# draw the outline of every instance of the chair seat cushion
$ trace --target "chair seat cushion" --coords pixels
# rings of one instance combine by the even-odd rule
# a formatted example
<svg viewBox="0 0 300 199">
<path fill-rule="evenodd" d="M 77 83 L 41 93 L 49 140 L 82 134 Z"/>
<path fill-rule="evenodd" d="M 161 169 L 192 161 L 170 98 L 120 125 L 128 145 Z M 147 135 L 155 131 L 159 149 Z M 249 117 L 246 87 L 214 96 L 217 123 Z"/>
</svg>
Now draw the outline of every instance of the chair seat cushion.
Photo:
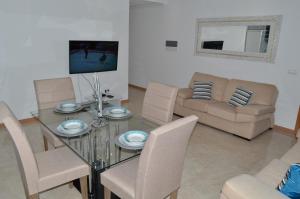
<svg viewBox="0 0 300 199">
<path fill-rule="evenodd" d="M 106 171 L 102 173 L 101 174 L 101 182 L 104 186 L 117 195 L 121 198 L 128 199 L 134 199 L 135 197 L 135 187 L 138 168 L 139 160 L 138 158 L 137 158 L 121 164 Z"/>
<path fill-rule="evenodd" d="M 40 192 L 59 185 L 69 182 L 75 179 L 89 175 L 89 166 L 68 148 L 66 147 L 62 147 L 57 149 L 35 154 L 39 172 L 39 190 Z"/>
<path fill-rule="evenodd" d="M 209 104 L 213 104 L 217 102 L 214 100 L 195 99 L 186 99 L 188 100 L 184 100 L 183 105 L 184 107 L 194 110 L 203 112 L 207 113 L 207 108 Z"/>
<path fill-rule="evenodd" d="M 215 102 L 217 103 L 209 104 L 208 104 L 207 108 L 207 112 L 212 115 L 231 121 L 235 121 L 236 119 L 236 111 L 235 107 L 232 106 L 226 103 L 222 102 Z"/>
<path fill-rule="evenodd" d="M 289 164 L 277 159 L 274 159 L 265 167 L 258 173 L 257 172 L 256 177 L 265 183 L 272 186 L 274 189 L 279 185 L 281 181 L 284 177 L 290 165 Z"/>
</svg>

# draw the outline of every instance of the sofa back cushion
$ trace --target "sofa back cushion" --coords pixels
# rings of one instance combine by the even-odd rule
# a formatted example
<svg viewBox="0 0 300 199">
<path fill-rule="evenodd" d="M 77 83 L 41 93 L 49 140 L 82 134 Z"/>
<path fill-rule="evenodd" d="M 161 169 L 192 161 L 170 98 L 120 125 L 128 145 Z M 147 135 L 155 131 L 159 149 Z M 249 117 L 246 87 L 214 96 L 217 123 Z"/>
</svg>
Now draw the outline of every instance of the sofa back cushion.
<svg viewBox="0 0 300 199">
<path fill-rule="evenodd" d="M 228 102 L 237 87 L 240 87 L 251 90 L 253 94 L 249 103 L 250 104 L 272 105 L 275 105 L 277 99 L 278 93 L 276 86 L 270 84 L 260 83 L 248 81 L 233 79 L 231 81 L 230 79 L 225 90 L 224 97 L 223 101 Z"/>
<path fill-rule="evenodd" d="M 189 87 L 189 88 L 193 88 L 193 85 L 195 81 L 212 82 L 213 82 L 212 95 L 212 99 L 220 101 L 222 101 L 224 97 L 224 93 L 226 86 L 228 82 L 228 79 L 211 75 L 197 72 L 195 72 L 190 82 Z"/>
</svg>

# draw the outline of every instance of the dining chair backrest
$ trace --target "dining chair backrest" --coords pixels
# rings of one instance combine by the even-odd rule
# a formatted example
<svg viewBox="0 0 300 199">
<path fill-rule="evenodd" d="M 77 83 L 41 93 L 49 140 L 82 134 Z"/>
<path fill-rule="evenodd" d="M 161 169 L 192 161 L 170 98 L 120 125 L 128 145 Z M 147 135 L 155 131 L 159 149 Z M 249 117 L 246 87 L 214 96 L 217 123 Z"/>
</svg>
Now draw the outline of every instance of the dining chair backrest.
<svg viewBox="0 0 300 199">
<path fill-rule="evenodd" d="M 165 124 L 171 121 L 172 119 L 178 88 L 163 84 L 154 82 L 150 82 L 147 88 L 144 99 L 142 112 L 142 116 L 147 119 L 161 125 Z"/>
<path fill-rule="evenodd" d="M 20 171 L 23 184 L 26 194 L 30 195 L 38 192 L 38 181 L 39 177 L 37 163 L 34 155 L 30 145 L 24 132 L 19 121 L 18 121 L 5 102 L 0 102 L 0 123 L 3 123 L 10 135 L 13 141 L 16 153 L 18 165 Z"/>
<path fill-rule="evenodd" d="M 47 79 L 41 80 L 34 80 L 34 84 L 38 106 L 39 109 L 44 109 L 51 108 L 55 107 L 58 103 L 62 101 L 75 100 L 75 95 L 72 80 L 70 77 L 66 77 L 62 78 Z"/>
<path fill-rule="evenodd" d="M 180 186 L 186 149 L 189 139 L 198 119 L 196 116 L 193 115 L 188 117 L 177 120 L 162 126 L 152 131 L 141 154 L 139 162 L 138 171 L 136 182 L 136 187 L 135 198 L 142 199 L 164 198 L 172 192 L 177 190 Z"/>
</svg>

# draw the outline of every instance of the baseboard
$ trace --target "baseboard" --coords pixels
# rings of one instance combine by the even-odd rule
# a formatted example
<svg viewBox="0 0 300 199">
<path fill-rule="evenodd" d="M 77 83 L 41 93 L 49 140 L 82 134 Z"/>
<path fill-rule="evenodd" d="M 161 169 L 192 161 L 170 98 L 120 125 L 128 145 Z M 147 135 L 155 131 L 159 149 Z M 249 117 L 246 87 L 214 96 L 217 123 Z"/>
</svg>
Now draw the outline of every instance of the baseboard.
<svg viewBox="0 0 300 199">
<path fill-rule="evenodd" d="M 291 129 L 277 125 L 274 125 L 273 129 L 278 132 L 283 134 L 295 137 L 296 133 L 296 130 L 292 129 Z"/>
<path fill-rule="evenodd" d="M 121 104 L 123 104 L 121 105 L 129 103 L 129 99 L 125 100 L 121 100 Z"/>
<path fill-rule="evenodd" d="M 22 125 L 27 125 L 32 124 L 37 122 L 36 118 L 32 117 L 34 118 L 28 118 L 20 120 L 19 120 Z M 0 128 L 5 126 L 4 125 L 3 123 L 0 123 Z"/>
<path fill-rule="evenodd" d="M 146 88 L 139 86 L 131 84 L 129 84 L 129 88 L 130 87 L 143 91 L 146 91 Z"/>
</svg>

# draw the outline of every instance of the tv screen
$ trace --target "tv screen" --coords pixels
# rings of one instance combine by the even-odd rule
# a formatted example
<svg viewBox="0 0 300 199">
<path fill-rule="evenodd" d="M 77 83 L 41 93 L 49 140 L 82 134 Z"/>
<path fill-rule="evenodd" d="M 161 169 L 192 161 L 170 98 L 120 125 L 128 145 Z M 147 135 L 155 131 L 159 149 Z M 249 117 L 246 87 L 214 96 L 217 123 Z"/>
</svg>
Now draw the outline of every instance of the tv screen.
<svg viewBox="0 0 300 199">
<path fill-rule="evenodd" d="M 202 47 L 203 49 L 207 49 L 222 50 L 223 49 L 223 45 L 224 41 L 205 41 L 202 43 Z"/>
<path fill-rule="evenodd" d="M 118 41 L 69 41 L 69 74 L 86 73 L 98 72 L 109 71 L 113 71 L 117 70 L 118 56 Z"/>
</svg>

